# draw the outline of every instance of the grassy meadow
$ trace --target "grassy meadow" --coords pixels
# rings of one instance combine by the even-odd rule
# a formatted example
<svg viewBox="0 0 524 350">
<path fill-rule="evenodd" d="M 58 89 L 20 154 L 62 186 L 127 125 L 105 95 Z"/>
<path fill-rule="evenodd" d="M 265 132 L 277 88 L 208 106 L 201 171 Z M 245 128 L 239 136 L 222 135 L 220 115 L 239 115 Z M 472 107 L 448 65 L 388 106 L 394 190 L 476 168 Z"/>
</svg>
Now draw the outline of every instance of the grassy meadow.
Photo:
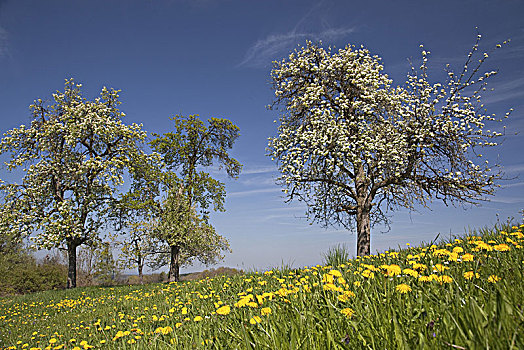
<svg viewBox="0 0 524 350">
<path fill-rule="evenodd" d="M 72 290 L 52 291 L 0 299 L 0 348 L 5 349 L 227 349 L 517 349 L 524 349 L 524 237 L 522 225 L 478 230 L 466 236 L 435 244 L 408 248 L 345 261 L 343 251 L 332 250 L 325 258 L 331 265 L 320 265 L 298 269 L 281 268 L 263 272 L 211 278 L 181 283 L 138 285 L 109 288 L 90 287 Z"/>
</svg>

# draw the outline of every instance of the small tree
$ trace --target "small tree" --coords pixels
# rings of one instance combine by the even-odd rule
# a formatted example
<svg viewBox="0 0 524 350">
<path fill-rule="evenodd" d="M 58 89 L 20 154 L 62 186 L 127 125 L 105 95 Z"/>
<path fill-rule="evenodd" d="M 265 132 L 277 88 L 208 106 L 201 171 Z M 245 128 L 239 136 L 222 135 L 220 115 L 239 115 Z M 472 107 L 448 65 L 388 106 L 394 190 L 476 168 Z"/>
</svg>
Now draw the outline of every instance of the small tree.
<svg viewBox="0 0 524 350">
<path fill-rule="evenodd" d="M 281 116 L 278 137 L 270 138 L 268 155 L 278 162 L 281 175 L 279 180 L 289 201 L 297 199 L 306 203 L 308 219 L 325 225 L 340 225 L 350 230 L 356 221 L 357 233 L 357 255 L 370 255 L 370 224 L 390 222 L 384 212 L 400 207 L 414 208 L 415 203 L 425 205 L 432 199 L 442 199 L 446 205 L 450 202 L 475 203 L 494 192 L 495 180 L 500 178 L 481 157 L 478 149 L 497 145 L 491 140 L 501 134 L 484 128 L 485 123 L 496 120 L 494 115 L 488 114 L 481 102 L 481 93 L 486 87 L 486 79 L 497 73 L 492 71 L 481 74 L 480 69 L 488 54 L 483 54 L 478 61 L 474 59 L 479 43 L 478 39 L 460 74 L 454 74 L 448 66 L 448 82 L 430 84 L 427 72 L 427 58 L 430 52 L 422 51 L 422 63 L 419 70 L 412 67 L 405 87 L 391 88 L 391 81 L 384 72 L 378 56 L 373 56 L 364 48 L 357 49 L 349 45 L 335 52 L 311 43 L 291 54 L 288 59 L 275 63 L 271 74 L 276 97 L 274 106 L 283 106 L 285 110 Z"/>
<path fill-rule="evenodd" d="M 6 163 L 9 170 L 23 166 L 24 177 L 20 183 L 9 184 L 1 183 L 0 188 L 4 194 L 4 202 L 0 216 L 1 228 L 10 232 L 18 230 L 26 234 L 36 233 L 34 240 L 37 247 L 48 249 L 59 247 L 68 251 L 68 288 L 76 287 L 76 264 L 77 248 L 81 245 L 90 245 L 97 241 L 100 229 L 106 220 L 114 198 L 115 187 L 123 183 L 123 172 L 141 152 L 137 144 L 147 136 L 138 124 L 127 126 L 122 123 L 123 112 L 119 111 L 118 91 L 103 88 L 98 98 L 88 102 L 81 94 L 81 85 L 66 79 L 64 92 L 53 93 L 54 104 L 47 106 L 39 98 L 31 107 L 33 119 L 29 128 L 24 125 L 8 131 L 0 143 L 0 153 L 11 152 L 12 160 Z M 11 223 L 5 221 L 12 217 Z"/>
<path fill-rule="evenodd" d="M 155 228 L 153 220 L 141 221 L 131 222 L 128 224 L 129 230 L 124 240 L 120 243 L 121 247 L 121 252 L 118 263 L 125 268 L 137 268 L 140 284 L 143 284 L 143 270 L 144 266 L 149 264 L 159 249 L 158 244 L 152 235 Z"/>
<path fill-rule="evenodd" d="M 96 255 L 94 276 L 98 285 L 108 286 L 113 284 L 115 280 L 118 270 L 116 262 L 113 256 L 112 248 L 110 242 L 102 242 L 96 251 Z"/>
<path fill-rule="evenodd" d="M 216 234 L 212 226 L 208 223 L 211 203 L 214 210 L 224 211 L 225 185 L 198 168 L 211 166 L 217 161 L 220 169 L 224 168 L 229 177 L 238 178 L 242 165 L 228 154 L 239 134 L 239 128 L 227 119 L 211 118 L 206 125 L 195 114 L 188 117 L 178 116 L 171 118 L 175 123 L 175 131 L 156 136 L 150 143 L 155 152 L 161 155 L 167 169 L 156 178 L 161 180 L 161 186 L 168 196 L 164 203 L 157 202 L 157 217 L 159 221 L 159 238 L 163 239 L 170 247 L 170 281 L 179 280 L 179 267 L 182 261 L 190 262 L 190 256 L 212 262 L 218 255 L 213 252 L 229 249 L 224 238 Z M 142 172 L 146 178 L 148 172 Z M 179 199 L 181 203 L 174 203 Z M 196 214 L 200 212 L 201 218 Z"/>
<path fill-rule="evenodd" d="M 195 259 L 206 265 L 213 264 L 224 258 L 221 252 L 230 251 L 229 245 L 226 239 L 215 232 L 214 228 L 198 216 L 194 207 L 189 205 L 189 200 L 185 198 L 181 187 L 177 192 L 171 191 L 164 202 L 154 237 L 165 243 L 168 248 L 167 250 L 160 251 L 156 263 L 157 266 L 163 266 L 169 263 L 169 270 L 168 277 L 169 281 L 179 281 L 179 270 L 181 266 L 191 265 Z"/>
</svg>

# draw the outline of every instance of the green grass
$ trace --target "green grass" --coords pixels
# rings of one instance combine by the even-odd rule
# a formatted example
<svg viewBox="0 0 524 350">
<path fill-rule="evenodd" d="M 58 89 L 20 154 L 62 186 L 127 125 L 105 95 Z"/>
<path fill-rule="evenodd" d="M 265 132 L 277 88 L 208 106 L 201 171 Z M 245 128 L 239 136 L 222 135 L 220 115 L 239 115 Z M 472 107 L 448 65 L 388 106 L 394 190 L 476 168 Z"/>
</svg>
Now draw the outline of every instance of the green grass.
<svg viewBox="0 0 524 350">
<path fill-rule="evenodd" d="M 192 282 L 106 288 L 79 288 L 75 290 L 53 291 L 0 299 L 0 347 L 17 349 L 48 348 L 165 349 L 169 348 L 186 349 L 407 349 L 524 349 L 524 275 L 524 236 L 522 227 L 501 227 L 491 230 L 484 229 L 459 239 L 430 246 L 416 247 L 343 262 L 333 259 L 337 266 L 328 265 L 297 269 L 286 267 L 265 272 L 210 278 Z M 224 309 L 225 316 L 216 313 Z"/>
</svg>

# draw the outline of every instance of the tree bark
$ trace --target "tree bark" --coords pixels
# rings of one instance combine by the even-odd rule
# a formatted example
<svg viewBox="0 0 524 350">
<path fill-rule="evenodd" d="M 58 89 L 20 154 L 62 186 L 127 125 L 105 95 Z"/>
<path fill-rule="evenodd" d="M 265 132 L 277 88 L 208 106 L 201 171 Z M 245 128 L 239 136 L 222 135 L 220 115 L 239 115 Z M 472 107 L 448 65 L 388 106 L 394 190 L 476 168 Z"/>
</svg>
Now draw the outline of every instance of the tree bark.
<svg viewBox="0 0 524 350">
<path fill-rule="evenodd" d="M 365 173 L 364 165 L 361 163 L 357 165 L 355 184 L 355 190 L 357 197 L 356 202 L 357 240 L 357 256 L 365 256 L 370 254 L 370 224 L 371 200 L 369 197 L 369 186 L 370 182 Z"/>
<path fill-rule="evenodd" d="M 171 246 L 170 262 L 170 266 L 168 278 L 169 282 L 178 282 L 179 280 L 180 255 L 180 247 L 175 245 L 176 246 Z"/>
<path fill-rule="evenodd" d="M 358 206 L 357 209 L 357 256 L 363 256 L 370 255 L 370 208 L 367 206 Z"/>
<path fill-rule="evenodd" d="M 141 285 L 143 284 L 143 263 L 139 256 L 138 267 L 139 280 Z"/>
<path fill-rule="evenodd" d="M 67 289 L 76 288 L 77 270 L 76 272 L 77 252 L 77 244 L 76 246 L 73 242 L 69 242 L 67 243 L 68 255 L 68 272 L 67 285 Z"/>
</svg>

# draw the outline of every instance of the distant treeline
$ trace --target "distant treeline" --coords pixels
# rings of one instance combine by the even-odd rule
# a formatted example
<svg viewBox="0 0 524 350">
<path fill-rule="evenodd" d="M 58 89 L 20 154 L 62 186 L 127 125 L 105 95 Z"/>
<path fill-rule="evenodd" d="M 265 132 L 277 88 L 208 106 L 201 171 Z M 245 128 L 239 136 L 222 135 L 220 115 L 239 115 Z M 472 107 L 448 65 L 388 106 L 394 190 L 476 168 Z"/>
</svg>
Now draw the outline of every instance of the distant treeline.
<svg viewBox="0 0 524 350">
<path fill-rule="evenodd" d="M 9 252 L 2 251 L 0 255 L 0 297 L 25 294 L 48 290 L 66 289 L 68 269 L 65 257 L 59 253 L 48 255 L 42 259 L 37 259 L 29 252 L 19 246 L 18 249 L 14 249 Z M 107 258 L 97 256 L 101 253 L 89 250 L 80 250 L 78 257 L 78 286 L 107 286 L 140 284 L 139 276 L 122 274 L 114 263 L 107 263 Z M 195 280 L 222 275 L 233 275 L 242 273 L 244 271 L 226 267 L 206 270 L 201 272 L 182 274 L 181 281 Z M 167 282 L 167 275 L 164 271 L 159 273 L 143 274 L 143 284 Z"/>
</svg>

